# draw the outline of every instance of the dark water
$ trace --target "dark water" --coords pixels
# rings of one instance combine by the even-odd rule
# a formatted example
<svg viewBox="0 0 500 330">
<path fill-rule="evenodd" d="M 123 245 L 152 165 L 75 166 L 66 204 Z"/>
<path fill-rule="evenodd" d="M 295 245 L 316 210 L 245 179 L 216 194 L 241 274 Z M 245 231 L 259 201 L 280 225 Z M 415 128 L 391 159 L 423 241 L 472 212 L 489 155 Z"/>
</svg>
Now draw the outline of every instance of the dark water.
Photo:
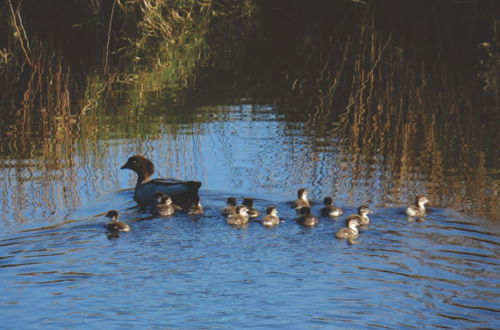
<svg viewBox="0 0 500 330">
<path fill-rule="evenodd" d="M 400 186 L 398 195 L 384 194 L 391 181 L 390 169 L 356 154 L 343 151 L 341 138 L 312 138 L 305 133 L 303 125 L 288 122 L 270 106 L 257 106 L 244 99 L 233 105 L 202 107 L 182 115 L 154 112 L 135 121 L 124 115 L 104 117 L 99 124 L 99 139 L 89 133 L 73 139 L 73 143 L 56 152 L 52 161 L 35 157 L 16 158 L 13 145 L 1 168 L 2 206 L 0 245 L 1 324 L 13 328 L 65 327 L 78 328 L 158 327 L 165 328 L 317 327 L 324 328 L 498 328 L 500 324 L 500 263 L 498 257 L 500 243 L 498 225 L 492 218 L 467 215 L 452 205 L 441 204 L 450 197 L 433 194 L 434 184 L 410 167 L 411 182 Z M 132 199 L 133 173 L 118 170 L 130 154 L 144 153 L 154 161 L 160 175 L 197 179 L 203 182 L 201 198 L 207 212 L 197 217 L 181 214 L 168 218 L 153 218 L 137 210 Z M 305 229 L 296 224 L 294 212 L 289 205 L 299 187 L 308 187 L 315 204 L 313 213 L 318 214 L 323 196 L 332 195 L 348 214 L 353 214 L 360 203 L 368 203 L 374 210 L 369 227 L 363 230 L 356 246 L 334 238 L 333 233 L 344 225 L 342 220 L 322 219 L 317 228 Z M 268 204 L 276 204 L 284 221 L 275 229 L 266 229 L 256 222 L 240 229 L 229 227 L 220 214 L 227 196 L 256 198 L 256 207 L 263 211 Z M 105 234 L 103 213 L 110 209 L 120 210 L 122 220 L 132 225 L 132 231 L 110 241 Z M 417 193 L 427 194 L 433 205 L 425 221 L 411 221 L 401 212 Z M 358 173 L 352 166 L 363 159 L 366 170 Z M 36 136 L 25 140 L 37 146 Z M 311 153 L 312 145 L 321 148 Z M 111 124 L 120 129 L 107 130 Z"/>
</svg>

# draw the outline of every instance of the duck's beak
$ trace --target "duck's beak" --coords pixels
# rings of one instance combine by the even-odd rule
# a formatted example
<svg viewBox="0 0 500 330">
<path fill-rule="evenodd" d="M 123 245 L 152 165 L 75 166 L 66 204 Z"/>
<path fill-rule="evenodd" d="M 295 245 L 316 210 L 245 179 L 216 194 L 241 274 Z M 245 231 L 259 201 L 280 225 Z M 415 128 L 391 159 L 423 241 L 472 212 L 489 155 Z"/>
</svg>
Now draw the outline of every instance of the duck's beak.
<svg viewBox="0 0 500 330">
<path fill-rule="evenodd" d="M 122 169 L 130 169 L 130 166 L 129 168 L 128 163 L 124 164 L 121 168 Z"/>
</svg>

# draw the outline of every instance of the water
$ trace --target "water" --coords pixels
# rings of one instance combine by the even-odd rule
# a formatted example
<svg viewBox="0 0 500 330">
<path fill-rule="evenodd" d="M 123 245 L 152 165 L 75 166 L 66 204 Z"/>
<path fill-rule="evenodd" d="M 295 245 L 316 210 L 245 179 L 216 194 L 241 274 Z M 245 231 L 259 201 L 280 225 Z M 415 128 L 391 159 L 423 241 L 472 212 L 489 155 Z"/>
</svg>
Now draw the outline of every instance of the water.
<svg viewBox="0 0 500 330">
<path fill-rule="evenodd" d="M 99 125 L 100 138 L 81 133 L 52 161 L 34 156 L 22 158 L 11 152 L 1 169 L 3 190 L 0 244 L 0 285 L 2 289 L 0 323 L 11 328 L 90 328 L 146 327 L 171 328 L 313 328 L 498 328 L 500 324 L 500 292 L 499 231 L 493 218 L 468 215 L 452 205 L 444 204 L 452 197 L 434 194 L 435 185 L 416 169 L 410 169 L 411 183 L 402 182 L 398 194 L 392 190 L 390 169 L 382 163 L 342 149 L 343 137 L 309 137 L 301 123 L 291 124 L 271 106 L 254 104 L 242 99 L 240 104 L 194 108 L 175 119 L 154 109 L 134 123 L 136 130 L 130 128 L 132 122 L 126 115 L 104 117 Z M 200 217 L 180 213 L 170 218 L 154 218 L 136 208 L 132 196 L 135 177 L 131 172 L 118 170 L 128 157 L 137 152 L 152 158 L 160 175 L 202 180 L 201 199 L 207 211 Z M 322 219 L 316 228 L 304 229 L 295 222 L 296 216 L 289 203 L 301 186 L 309 188 L 314 203 L 313 213 L 318 215 L 323 196 L 331 195 L 347 214 L 353 214 L 360 203 L 368 203 L 374 211 L 368 228 L 363 229 L 355 246 L 334 238 L 333 234 L 344 225 L 342 220 Z M 262 211 L 270 204 L 275 204 L 285 221 L 276 228 L 266 229 L 256 222 L 239 229 L 228 226 L 220 213 L 228 196 L 256 198 L 255 206 Z M 416 192 L 428 195 L 433 205 L 424 221 L 413 221 L 401 213 Z M 122 220 L 132 225 L 132 231 L 112 240 L 106 238 L 104 213 L 110 209 L 120 210 Z M 362 167 L 351 168 L 362 159 Z"/>
</svg>

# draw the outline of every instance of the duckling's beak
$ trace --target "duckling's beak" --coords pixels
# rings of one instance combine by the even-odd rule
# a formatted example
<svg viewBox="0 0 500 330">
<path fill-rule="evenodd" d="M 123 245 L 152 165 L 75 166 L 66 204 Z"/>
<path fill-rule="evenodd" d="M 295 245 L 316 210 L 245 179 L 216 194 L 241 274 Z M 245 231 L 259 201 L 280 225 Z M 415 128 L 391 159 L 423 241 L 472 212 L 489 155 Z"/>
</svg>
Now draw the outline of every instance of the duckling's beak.
<svg viewBox="0 0 500 330">
<path fill-rule="evenodd" d="M 122 169 L 130 169 L 130 166 L 129 168 L 128 163 L 124 164 L 121 168 Z"/>
</svg>

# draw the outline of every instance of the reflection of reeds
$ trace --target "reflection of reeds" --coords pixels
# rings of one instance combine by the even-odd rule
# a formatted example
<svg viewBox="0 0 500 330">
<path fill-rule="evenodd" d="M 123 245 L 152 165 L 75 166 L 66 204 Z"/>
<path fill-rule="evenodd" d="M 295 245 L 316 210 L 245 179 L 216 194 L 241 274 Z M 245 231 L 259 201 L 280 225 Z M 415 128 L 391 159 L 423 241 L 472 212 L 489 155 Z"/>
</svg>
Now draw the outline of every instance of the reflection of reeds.
<svg viewBox="0 0 500 330">
<path fill-rule="evenodd" d="M 112 16 L 110 3 L 93 0 L 87 3 L 89 9 L 77 24 L 82 31 L 92 25 L 89 35 L 100 36 L 84 48 L 95 49 L 90 60 L 64 51 L 65 47 L 37 33 L 40 27 L 23 17 L 21 2 L 0 14 L 0 18 L 9 19 L 21 46 L 20 56 L 11 48 L 1 50 L 0 72 L 11 80 L 3 81 L 0 86 L 20 90 L 20 94 L 8 91 L 0 103 L 5 115 L 2 124 L 0 153 L 9 159 L 37 159 L 42 172 L 61 171 L 70 176 L 74 158 L 81 157 L 99 167 L 97 156 L 105 150 L 98 142 L 115 137 L 150 138 L 167 116 L 175 122 L 177 114 L 164 110 L 151 116 L 152 123 L 141 120 L 155 104 L 155 99 L 166 100 L 180 97 L 178 91 L 191 86 L 208 75 L 199 66 L 214 64 L 214 81 L 219 82 L 229 71 L 237 76 L 225 90 L 235 90 L 238 96 L 252 94 L 233 87 L 250 85 L 250 91 L 273 96 L 280 111 L 284 111 L 290 136 L 304 130 L 311 145 L 310 157 L 292 160 L 314 170 L 329 172 L 316 163 L 322 158 L 322 146 L 334 144 L 340 155 L 329 163 L 336 174 L 348 173 L 352 179 L 350 195 L 384 196 L 383 201 L 394 202 L 411 200 L 410 194 L 426 190 L 445 205 L 462 206 L 467 210 L 495 208 L 498 181 L 495 177 L 498 166 L 498 132 L 494 123 L 498 122 L 499 92 L 498 84 L 499 60 L 498 34 L 481 46 L 484 53 L 480 72 L 473 71 L 475 65 L 463 61 L 473 49 L 452 47 L 447 29 L 460 26 L 453 19 L 463 14 L 452 1 L 420 1 L 413 4 L 420 13 L 429 13 L 405 23 L 409 11 L 396 1 L 391 8 L 368 1 L 318 2 L 320 7 L 301 1 L 256 2 L 263 17 L 268 9 L 277 6 L 280 14 L 299 9 L 286 23 L 273 14 L 266 18 L 274 23 L 255 21 L 261 37 L 268 42 L 260 49 L 255 39 L 246 44 L 247 33 L 226 33 L 229 26 L 220 22 L 236 22 L 251 9 L 253 2 L 204 0 L 179 1 L 126 0 L 112 2 L 117 5 Z M 375 185 L 374 169 L 384 169 L 388 173 L 383 185 Z M 90 64 L 103 64 L 93 57 L 106 59 L 108 75 L 103 75 Z M 75 182 L 68 179 L 65 195 L 75 199 Z M 296 18 L 314 16 L 314 24 L 298 24 Z M 19 170 L 16 174 L 21 182 L 31 175 Z M 278 87 L 281 83 L 288 87 L 286 97 Z M 241 83 L 245 78 L 257 72 L 260 76 Z M 116 118 L 112 128 L 106 122 L 115 114 Z M 299 165 L 290 176 L 300 177 Z M 168 154 L 180 150 L 176 148 L 163 150 Z M 233 64 L 237 56 L 241 56 L 242 63 Z M 275 43 L 284 50 L 272 51 Z M 70 35 L 69 40 L 78 39 L 79 35 Z M 295 151 L 291 138 L 290 153 Z M 383 22 L 390 13 L 392 19 Z M 311 31 L 300 31 L 313 26 Z"/>
<path fill-rule="evenodd" d="M 330 132 L 334 136 L 343 136 L 346 142 L 342 152 L 355 155 L 362 154 L 365 162 L 353 162 L 353 181 L 369 178 L 373 169 L 365 169 L 366 159 L 377 159 L 377 167 L 385 168 L 391 172 L 391 180 L 396 190 L 370 192 L 375 196 L 391 196 L 391 202 L 411 200 L 411 195 L 423 190 L 428 191 L 438 203 L 470 211 L 479 204 L 490 205 L 499 201 L 486 191 L 495 186 L 493 169 L 496 159 L 485 155 L 494 156 L 496 147 L 486 141 L 497 141 L 498 134 L 490 129 L 489 125 L 484 128 L 484 117 L 498 118 L 497 114 L 489 113 L 491 106 L 498 108 L 499 104 L 485 104 L 481 99 L 483 94 L 474 80 L 458 80 L 453 76 L 458 73 L 453 70 L 460 61 L 437 51 L 436 56 L 443 66 L 430 66 L 396 52 L 397 48 L 391 43 L 392 35 L 385 36 L 377 32 L 376 25 L 361 29 L 362 46 L 353 64 L 352 86 L 345 111 L 341 112 L 338 121 Z M 331 103 L 323 99 L 336 97 L 334 93 L 320 96 L 316 114 L 330 111 L 320 108 Z M 495 216 L 485 207 L 473 212 L 484 215 Z M 331 81 L 332 87 L 337 81 Z M 309 126 L 317 127 L 313 122 Z"/>
<path fill-rule="evenodd" d="M 28 204 L 44 211 L 62 207 L 72 209 L 78 204 L 83 192 L 78 188 L 80 179 L 74 172 L 76 158 L 87 168 L 97 169 L 106 167 L 99 164 L 106 149 L 101 146 L 99 141 L 117 137 L 148 138 L 165 122 L 164 113 L 152 116 L 151 122 L 144 122 L 144 106 L 152 104 L 151 100 L 160 94 L 164 96 L 192 84 L 195 70 L 209 54 L 205 36 L 214 18 L 220 16 L 229 17 L 233 14 L 243 15 L 248 9 L 248 2 L 223 2 L 208 0 L 170 1 L 132 0 L 105 2 L 94 0 L 87 2 L 73 2 L 66 7 L 46 8 L 38 2 L 8 1 L 0 6 L 3 10 L 0 17 L 9 20 L 11 30 L 5 29 L 0 32 L 0 42 L 8 41 L 0 47 L 0 72 L 3 76 L 0 86 L 5 88 L 0 104 L 3 114 L 0 144 L 0 155 L 8 160 L 2 165 L 8 172 L 3 186 L 16 186 L 2 202 L 15 201 L 15 214 L 21 214 Z M 102 191 L 97 179 L 88 181 L 90 191 Z M 111 127 L 107 122 L 114 113 L 118 116 Z M 187 151 L 175 144 L 175 152 Z M 174 122 L 178 119 L 172 113 L 168 120 Z M 49 21 L 40 17 L 55 17 Z M 28 202 L 25 196 L 32 196 Z"/>
</svg>

